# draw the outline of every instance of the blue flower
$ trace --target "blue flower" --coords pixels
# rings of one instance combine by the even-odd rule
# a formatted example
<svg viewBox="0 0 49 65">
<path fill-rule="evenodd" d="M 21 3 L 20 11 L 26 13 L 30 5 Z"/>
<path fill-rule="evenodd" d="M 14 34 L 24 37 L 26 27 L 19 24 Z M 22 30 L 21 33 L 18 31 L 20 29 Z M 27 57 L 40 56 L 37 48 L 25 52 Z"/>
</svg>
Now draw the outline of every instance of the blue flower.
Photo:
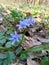
<svg viewBox="0 0 49 65">
<path fill-rule="evenodd" d="M 26 28 L 26 24 L 24 22 L 20 22 L 22 23 L 15 25 L 19 27 L 19 30 L 23 28 Z"/>
<path fill-rule="evenodd" d="M 35 23 L 35 19 L 33 18 L 28 18 L 28 24 L 33 25 Z"/>
<path fill-rule="evenodd" d="M 34 24 L 35 22 L 35 18 L 31 18 L 31 23 Z"/>
<path fill-rule="evenodd" d="M 24 22 L 24 23 L 26 26 L 30 26 L 29 19 L 25 19 Z"/>
<path fill-rule="evenodd" d="M 22 22 L 20 19 L 19 24 L 15 25 L 19 27 L 19 30 L 23 28 L 26 28 L 28 26 L 29 28 L 29 26 L 34 24 L 35 23 L 35 19 L 33 18 L 27 18 L 29 19 L 24 19 Z"/>
<path fill-rule="evenodd" d="M 16 30 L 14 33 L 15 34 L 10 34 L 11 36 L 12 37 L 8 39 L 11 41 L 12 41 L 12 46 L 15 42 L 19 42 L 20 38 L 22 35 L 21 34 L 17 34 Z"/>
</svg>

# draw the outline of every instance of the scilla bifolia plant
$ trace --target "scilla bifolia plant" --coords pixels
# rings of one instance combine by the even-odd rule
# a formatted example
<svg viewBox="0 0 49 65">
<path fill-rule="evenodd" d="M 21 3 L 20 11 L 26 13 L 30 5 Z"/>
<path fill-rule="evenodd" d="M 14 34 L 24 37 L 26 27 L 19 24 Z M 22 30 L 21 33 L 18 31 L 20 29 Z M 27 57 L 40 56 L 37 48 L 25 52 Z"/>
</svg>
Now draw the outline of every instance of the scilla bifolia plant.
<svg viewBox="0 0 49 65">
<path fill-rule="evenodd" d="M 9 35 L 5 34 L 7 32 L 2 31 L 1 33 L 0 31 L 0 65 L 9 65 L 9 64 L 14 62 L 16 60 L 16 56 L 19 55 L 20 57 L 20 54 L 23 49 L 21 46 L 21 45 L 24 40 L 24 35 L 23 34 L 19 34 L 15 31 L 14 33 Z M 3 49 L 3 53 L 2 51 Z"/>
<path fill-rule="evenodd" d="M 42 45 L 43 46 L 38 46 L 33 48 L 27 49 L 29 50 L 24 50 L 21 45 L 25 40 L 24 35 L 26 34 L 18 34 L 15 30 L 15 32 L 9 35 L 5 34 L 7 32 L 0 32 L 0 65 L 9 65 L 9 64 L 14 62 L 18 56 L 21 60 L 26 60 L 28 56 L 28 53 L 32 52 L 36 52 L 41 51 L 44 49 L 48 49 L 49 51 L 49 45 L 44 46 Z M 17 26 L 20 27 L 18 29 L 20 30 L 22 28 L 26 28 L 28 25 L 28 28 L 31 24 L 32 26 L 34 22 L 35 24 L 35 22 L 34 18 L 29 18 L 22 21 L 18 21 L 21 22 L 15 26 Z"/>
</svg>

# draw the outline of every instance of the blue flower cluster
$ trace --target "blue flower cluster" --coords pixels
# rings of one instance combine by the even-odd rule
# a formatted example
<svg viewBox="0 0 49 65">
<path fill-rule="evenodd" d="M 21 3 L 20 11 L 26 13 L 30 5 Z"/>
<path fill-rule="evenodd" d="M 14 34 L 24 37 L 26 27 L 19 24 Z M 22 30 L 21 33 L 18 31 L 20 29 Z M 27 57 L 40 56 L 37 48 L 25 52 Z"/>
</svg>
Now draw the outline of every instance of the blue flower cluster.
<svg viewBox="0 0 49 65">
<path fill-rule="evenodd" d="M 19 42 L 19 41 L 22 36 L 22 34 L 17 34 L 16 30 L 14 33 L 15 34 L 10 34 L 11 36 L 12 37 L 8 39 L 11 41 L 12 41 L 12 46 L 15 42 Z"/>
<path fill-rule="evenodd" d="M 34 24 L 35 23 L 35 19 L 33 18 L 30 18 L 26 19 L 22 20 L 24 21 L 19 21 L 19 24 L 15 25 L 19 27 L 19 30 L 23 28 L 26 28 L 28 26 L 29 28 L 29 26 Z"/>
<path fill-rule="evenodd" d="M 35 23 L 35 19 L 33 18 L 30 18 L 26 19 L 22 20 L 24 21 L 19 21 L 19 24 L 15 25 L 19 27 L 19 30 L 23 28 L 26 28 L 28 26 L 29 28 L 29 26 L 34 24 Z M 17 34 L 16 30 L 14 33 L 15 34 L 10 34 L 11 36 L 12 37 L 8 39 L 11 41 L 12 41 L 12 46 L 15 42 L 19 42 L 21 37 L 22 37 L 22 34 Z"/>
</svg>

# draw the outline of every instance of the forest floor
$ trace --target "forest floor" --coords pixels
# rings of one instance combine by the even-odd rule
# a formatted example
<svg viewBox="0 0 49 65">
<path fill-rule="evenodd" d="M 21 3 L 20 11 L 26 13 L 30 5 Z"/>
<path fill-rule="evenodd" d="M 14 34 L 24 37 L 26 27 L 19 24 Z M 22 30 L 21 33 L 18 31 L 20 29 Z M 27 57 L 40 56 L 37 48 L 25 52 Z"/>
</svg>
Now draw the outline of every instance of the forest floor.
<svg viewBox="0 0 49 65">
<path fill-rule="evenodd" d="M 14 64 L 13 63 L 9 65 L 12 65 L 49 65 L 49 7 L 43 6 L 39 5 L 41 6 L 30 6 L 26 5 L 28 6 L 24 5 L 25 6 L 22 5 L 17 8 L 8 7 L 6 8 L 2 6 L 0 6 L 0 41 L 1 45 L 0 43 L 0 49 L 1 49 L 0 54 L 0 61 L 1 59 L 3 60 L 1 61 L 0 62 L 0 65 L 5 65 L 3 64 L 8 65 L 8 62 L 9 61 L 10 64 L 12 62 L 14 58 L 13 57 L 15 57 L 13 54 L 14 51 L 15 56 L 16 54 L 16 60 L 15 58 Z M 24 34 L 24 35 L 25 40 L 23 42 L 23 44 L 22 44 L 17 47 L 17 46 L 14 45 L 13 47 L 11 44 L 12 42 L 8 40 L 10 38 L 10 34 L 14 34 L 13 33 L 15 30 L 18 34 L 22 33 L 21 34 Z M 15 24 L 18 24 L 21 19 L 21 21 L 25 19 L 27 18 L 28 21 L 28 18 L 34 18 L 35 20 L 35 22 L 32 26 L 32 24 L 26 28 L 22 29 L 18 30 L 20 31 L 16 30 L 19 28 L 15 26 L 17 25 Z M 28 57 L 29 55 L 28 59 L 26 54 L 25 56 L 24 53 L 27 54 L 28 51 Z M 5 54 L 9 57 L 7 58 L 5 55 L 5 58 L 3 54 Z M 21 52 L 19 50 L 21 50 L 22 47 L 22 51 Z M 20 56 L 20 55 L 21 54 L 23 53 L 23 55 Z M 1 58 L 1 53 L 3 55 Z M 21 57 L 21 61 L 19 57 L 19 56 Z M 25 35 L 24 33 L 24 29 L 25 31 Z M 17 48 L 18 48 L 20 49 L 17 50 Z M 1 48 L 1 47 L 5 47 L 3 48 Z M 11 50 L 12 48 L 12 52 Z M 20 53 L 19 55 L 19 53 L 19 51 Z M 18 56 L 17 54 L 18 53 Z M 12 58 L 11 57 L 12 55 Z M 8 61 L 7 60 L 8 59 Z"/>
</svg>

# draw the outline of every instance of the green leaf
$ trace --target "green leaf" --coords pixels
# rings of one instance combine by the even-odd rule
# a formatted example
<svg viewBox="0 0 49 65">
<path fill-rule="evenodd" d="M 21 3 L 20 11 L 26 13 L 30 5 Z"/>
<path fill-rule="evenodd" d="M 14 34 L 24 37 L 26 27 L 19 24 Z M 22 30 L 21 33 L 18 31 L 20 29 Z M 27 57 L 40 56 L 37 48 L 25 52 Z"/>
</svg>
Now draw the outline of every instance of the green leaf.
<svg viewBox="0 0 49 65">
<path fill-rule="evenodd" d="M 0 59 L 4 59 L 7 58 L 7 54 L 0 53 Z"/>
<path fill-rule="evenodd" d="M 11 10 L 11 13 L 10 13 L 13 19 L 14 17 L 14 20 L 19 20 L 23 19 L 23 15 L 22 11 L 16 10 L 18 11 L 14 10 Z"/>
<path fill-rule="evenodd" d="M 1 39 L 7 38 L 4 36 L 0 36 L 0 40 Z"/>
<path fill-rule="evenodd" d="M 6 39 L 4 38 L 0 40 L 0 44 L 4 44 L 6 41 Z"/>
<path fill-rule="evenodd" d="M 10 48 L 11 46 L 11 42 L 7 42 L 6 45 L 6 47 Z"/>
<path fill-rule="evenodd" d="M 1 36 L 5 34 L 5 31 L 1 31 L 0 33 L 0 37 Z"/>
<path fill-rule="evenodd" d="M 7 59 L 5 59 L 2 64 L 3 65 L 8 65 L 9 63 Z"/>
<path fill-rule="evenodd" d="M 15 55 L 12 51 L 8 51 L 8 62 L 12 63 L 15 59 Z"/>
<path fill-rule="evenodd" d="M 0 50 L 4 50 L 7 51 L 12 49 L 9 48 L 0 46 Z"/>
<path fill-rule="evenodd" d="M 0 65 L 1 65 L 3 61 L 0 59 Z"/>
<path fill-rule="evenodd" d="M 16 42 L 15 41 L 14 46 L 18 46 L 20 43 L 21 42 Z"/>
<path fill-rule="evenodd" d="M 37 46 L 33 48 L 27 49 L 29 50 L 22 51 L 22 53 L 26 53 L 35 52 L 39 52 L 45 49 L 48 50 L 49 50 L 49 45 L 40 45 L 42 46 Z"/>
<path fill-rule="evenodd" d="M 47 56 L 43 57 L 42 60 L 44 60 L 48 61 L 49 60 Z"/>
<path fill-rule="evenodd" d="M 7 31 L 7 34 L 12 34 L 13 32 L 14 31 L 11 30 Z"/>
<path fill-rule="evenodd" d="M 14 17 L 18 17 L 23 15 L 21 11 L 17 10 L 18 11 L 14 10 L 11 10 L 11 15 Z"/>
<path fill-rule="evenodd" d="M 7 57 L 7 58 L 3 60 L 3 65 L 9 65 L 10 63 L 14 62 L 15 58 L 15 56 L 13 52 L 9 51 L 8 50 Z"/>
<path fill-rule="evenodd" d="M 6 38 L 4 39 L 9 40 L 10 36 L 6 36 Z"/>
<path fill-rule="evenodd" d="M 41 63 L 41 65 L 49 65 L 49 59 L 48 61 L 44 61 L 44 59 Z"/>
<path fill-rule="evenodd" d="M 26 60 L 28 57 L 28 55 L 26 54 L 21 54 L 20 57 L 21 60 Z"/>
<path fill-rule="evenodd" d="M 17 55 L 22 51 L 22 47 L 20 47 L 16 49 L 16 55 Z"/>
<path fill-rule="evenodd" d="M 46 57 L 43 57 L 41 61 L 41 65 L 49 65 L 49 61 L 48 57 L 44 56 Z"/>
<path fill-rule="evenodd" d="M 0 40 L 1 39 L 5 38 L 5 36 L 0 36 Z"/>
</svg>

